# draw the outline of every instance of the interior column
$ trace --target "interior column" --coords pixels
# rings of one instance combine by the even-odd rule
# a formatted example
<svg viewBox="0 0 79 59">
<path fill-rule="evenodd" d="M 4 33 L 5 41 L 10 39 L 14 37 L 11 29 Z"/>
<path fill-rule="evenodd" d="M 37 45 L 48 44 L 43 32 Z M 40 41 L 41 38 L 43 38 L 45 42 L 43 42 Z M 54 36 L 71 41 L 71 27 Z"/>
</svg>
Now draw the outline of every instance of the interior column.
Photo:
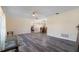
<svg viewBox="0 0 79 59">
<path fill-rule="evenodd" d="M 5 49 L 5 45 L 6 33 L 6 21 L 5 23 L 6 19 L 5 21 L 5 16 L 1 7 L 0 8 L 0 51 Z"/>
</svg>

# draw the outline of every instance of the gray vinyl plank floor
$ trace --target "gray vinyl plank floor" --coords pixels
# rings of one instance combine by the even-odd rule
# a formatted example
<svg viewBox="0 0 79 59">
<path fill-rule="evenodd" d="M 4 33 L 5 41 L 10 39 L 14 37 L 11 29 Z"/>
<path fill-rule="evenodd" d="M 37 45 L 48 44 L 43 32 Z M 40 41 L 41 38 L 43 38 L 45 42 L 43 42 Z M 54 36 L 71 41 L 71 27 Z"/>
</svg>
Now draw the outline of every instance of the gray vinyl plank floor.
<svg viewBox="0 0 79 59">
<path fill-rule="evenodd" d="M 24 52 L 75 52 L 76 50 L 76 43 L 74 41 L 70 41 L 65 39 L 56 38 L 56 37 L 47 36 L 46 34 L 36 33 L 29 33 L 27 34 L 22 34 L 18 35 L 19 40 L 18 38 L 18 40 L 20 45 L 19 50 L 19 51 Z"/>
</svg>

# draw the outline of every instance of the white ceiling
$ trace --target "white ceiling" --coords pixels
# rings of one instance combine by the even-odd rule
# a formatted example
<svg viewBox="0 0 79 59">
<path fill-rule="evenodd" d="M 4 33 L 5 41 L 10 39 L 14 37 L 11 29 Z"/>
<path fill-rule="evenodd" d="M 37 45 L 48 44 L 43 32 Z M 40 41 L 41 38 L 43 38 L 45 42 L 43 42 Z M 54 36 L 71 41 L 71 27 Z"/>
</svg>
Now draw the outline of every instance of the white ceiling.
<svg viewBox="0 0 79 59">
<path fill-rule="evenodd" d="M 44 18 L 49 16 L 54 15 L 57 13 L 60 13 L 68 11 L 74 9 L 79 8 L 78 6 L 4 6 L 2 7 L 7 17 L 8 16 L 15 18 L 21 17 L 24 18 L 28 18 L 33 19 L 32 13 L 33 11 L 38 9 L 40 13 L 41 17 L 40 15 L 40 18 Z"/>
</svg>

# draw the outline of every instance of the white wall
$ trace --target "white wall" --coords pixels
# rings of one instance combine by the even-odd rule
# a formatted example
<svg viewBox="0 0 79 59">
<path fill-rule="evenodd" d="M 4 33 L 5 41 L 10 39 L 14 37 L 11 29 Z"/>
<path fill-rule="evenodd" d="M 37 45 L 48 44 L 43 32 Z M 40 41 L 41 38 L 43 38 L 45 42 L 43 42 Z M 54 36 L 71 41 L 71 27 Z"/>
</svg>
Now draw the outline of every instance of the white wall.
<svg viewBox="0 0 79 59">
<path fill-rule="evenodd" d="M 41 18 L 40 20 L 35 20 L 35 19 L 26 19 L 26 18 L 11 18 L 11 17 L 7 17 L 7 22 L 6 25 L 7 25 L 7 31 L 14 31 L 14 34 L 30 33 L 31 32 L 31 25 L 33 25 L 33 22 L 35 26 L 34 27 L 35 28 L 35 32 L 39 32 L 39 27 L 42 26 L 40 25 L 41 21 L 40 20 L 42 20 Z M 46 20 L 46 19 L 43 19 L 43 20 Z M 35 25 L 35 24 L 37 24 Z M 37 26 L 36 26 L 37 25 Z"/>
<path fill-rule="evenodd" d="M 8 16 L 6 21 L 7 23 L 6 22 L 7 27 L 7 31 L 14 31 L 14 34 L 19 34 L 26 33 L 30 33 L 30 29 L 31 25 L 30 23 L 31 19 L 27 19 L 19 18 L 15 19 L 17 18 L 14 19 L 9 17 Z"/>
<path fill-rule="evenodd" d="M 47 22 L 48 28 L 48 35 L 53 36 L 60 38 L 65 38 L 69 40 L 76 41 L 77 35 L 77 28 L 76 27 L 79 23 L 79 9 L 74 9 L 76 10 L 67 11 L 69 12 L 60 13 L 60 14 L 48 17 L 47 21 L 48 20 Z M 61 34 L 66 34 L 70 37 L 62 37 Z"/>
<path fill-rule="evenodd" d="M 6 25 L 5 20 L 5 16 L 1 7 L 0 8 L 0 50 L 3 50 L 5 48 L 5 44 L 6 34 Z"/>
</svg>

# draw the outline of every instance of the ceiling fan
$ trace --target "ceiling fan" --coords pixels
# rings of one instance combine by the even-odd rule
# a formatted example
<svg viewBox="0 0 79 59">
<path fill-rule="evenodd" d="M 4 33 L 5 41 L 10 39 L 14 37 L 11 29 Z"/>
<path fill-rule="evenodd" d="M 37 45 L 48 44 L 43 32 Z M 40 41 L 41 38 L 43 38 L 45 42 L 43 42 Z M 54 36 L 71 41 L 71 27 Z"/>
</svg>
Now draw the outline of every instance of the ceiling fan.
<svg viewBox="0 0 79 59">
<path fill-rule="evenodd" d="M 35 19 L 39 19 L 40 15 L 39 17 L 40 13 L 39 10 L 34 10 L 36 11 L 33 11 L 32 15 Z"/>
</svg>

